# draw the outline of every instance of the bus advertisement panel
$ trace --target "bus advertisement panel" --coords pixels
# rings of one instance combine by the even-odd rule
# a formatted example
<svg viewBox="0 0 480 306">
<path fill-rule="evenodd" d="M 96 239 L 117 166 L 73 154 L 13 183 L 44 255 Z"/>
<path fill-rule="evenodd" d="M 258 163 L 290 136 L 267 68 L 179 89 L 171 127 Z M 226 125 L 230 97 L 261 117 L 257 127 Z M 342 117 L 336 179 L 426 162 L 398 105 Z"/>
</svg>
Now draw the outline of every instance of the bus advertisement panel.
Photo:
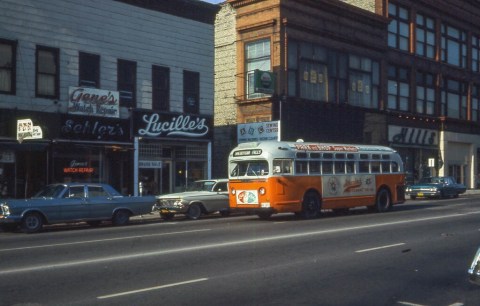
<svg viewBox="0 0 480 306">
<path fill-rule="evenodd" d="M 232 210 L 241 210 L 256 214 L 262 218 L 268 218 L 274 213 L 291 212 L 309 218 L 318 217 L 322 210 L 329 209 L 336 211 L 345 211 L 352 207 L 365 206 L 372 210 L 382 212 L 390 210 L 393 204 L 403 203 L 405 199 L 404 193 L 405 177 L 403 163 L 398 153 L 390 147 L 367 145 L 290 142 L 266 141 L 242 143 L 232 150 L 229 156 L 229 180 L 230 206 Z"/>
</svg>

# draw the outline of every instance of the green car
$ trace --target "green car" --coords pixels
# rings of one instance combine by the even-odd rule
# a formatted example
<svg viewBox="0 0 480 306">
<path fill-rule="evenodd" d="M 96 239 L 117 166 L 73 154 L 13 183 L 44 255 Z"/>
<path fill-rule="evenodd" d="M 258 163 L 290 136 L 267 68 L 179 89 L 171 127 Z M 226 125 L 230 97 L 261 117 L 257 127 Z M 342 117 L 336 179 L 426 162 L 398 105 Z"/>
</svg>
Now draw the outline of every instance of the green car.
<svg viewBox="0 0 480 306">
<path fill-rule="evenodd" d="M 466 191 L 466 186 L 462 184 L 456 182 L 455 178 L 450 176 L 445 176 L 443 177 L 429 177 L 423 178 L 420 182 L 406 187 L 405 194 L 409 196 L 413 200 L 417 198 L 438 198 L 457 197 Z"/>
</svg>

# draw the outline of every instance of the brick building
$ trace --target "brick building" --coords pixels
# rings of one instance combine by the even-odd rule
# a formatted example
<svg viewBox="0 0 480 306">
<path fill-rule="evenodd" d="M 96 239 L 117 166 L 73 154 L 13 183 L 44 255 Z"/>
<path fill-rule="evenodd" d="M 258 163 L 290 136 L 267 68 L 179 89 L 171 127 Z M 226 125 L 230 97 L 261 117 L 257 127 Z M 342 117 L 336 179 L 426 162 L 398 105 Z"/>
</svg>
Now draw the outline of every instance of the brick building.
<svg viewBox="0 0 480 306">
<path fill-rule="evenodd" d="M 388 145 L 398 150 L 404 160 L 409 181 L 429 175 L 452 175 L 472 189 L 476 187 L 476 175 L 479 171 L 480 143 L 479 91 L 480 81 L 480 28 L 476 22 L 480 13 L 480 5 L 473 1 L 385 0 L 317 0 L 255 0 L 249 1 L 227 0 L 217 16 L 215 33 L 216 65 L 215 123 L 216 129 L 214 159 L 224 161 L 215 163 L 213 173 L 217 176 L 226 176 L 226 157 L 237 136 L 236 123 L 281 120 L 281 140 L 296 140 L 374 144 Z M 274 72 L 276 88 L 272 95 L 254 92 L 254 69 Z M 231 34 L 235 28 L 235 39 Z"/>
</svg>

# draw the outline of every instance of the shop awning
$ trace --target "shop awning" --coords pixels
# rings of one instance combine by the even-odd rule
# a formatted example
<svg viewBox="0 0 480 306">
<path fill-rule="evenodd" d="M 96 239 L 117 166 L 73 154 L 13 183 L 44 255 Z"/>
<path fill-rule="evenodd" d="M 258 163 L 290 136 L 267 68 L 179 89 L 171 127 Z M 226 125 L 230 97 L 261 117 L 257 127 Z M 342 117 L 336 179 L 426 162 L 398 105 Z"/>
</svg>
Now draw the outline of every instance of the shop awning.
<svg viewBox="0 0 480 306">
<path fill-rule="evenodd" d="M 48 142 L 33 142 L 25 141 L 25 139 L 22 143 L 2 142 L 0 142 L 0 150 L 10 150 L 18 152 L 22 152 L 41 151 L 45 151 L 48 147 L 50 143 Z"/>
</svg>

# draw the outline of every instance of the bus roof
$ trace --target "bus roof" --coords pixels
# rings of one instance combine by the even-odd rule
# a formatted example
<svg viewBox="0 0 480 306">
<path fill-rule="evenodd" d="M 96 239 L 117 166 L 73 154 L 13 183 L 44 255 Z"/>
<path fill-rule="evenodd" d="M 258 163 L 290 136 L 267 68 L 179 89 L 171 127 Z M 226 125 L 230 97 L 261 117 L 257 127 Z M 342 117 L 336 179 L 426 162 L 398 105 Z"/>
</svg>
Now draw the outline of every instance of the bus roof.
<svg viewBox="0 0 480 306">
<path fill-rule="evenodd" d="M 241 143 L 232 151 L 259 149 L 266 151 L 273 152 L 273 150 L 280 150 L 294 152 L 330 152 L 353 153 L 361 152 L 364 153 L 394 153 L 396 151 L 389 147 L 376 145 L 352 144 L 326 143 L 304 142 L 271 141 L 267 141 L 263 142 L 255 142 Z M 247 154 L 250 155 L 258 155 L 262 153 L 258 152 L 259 154 Z"/>
</svg>

